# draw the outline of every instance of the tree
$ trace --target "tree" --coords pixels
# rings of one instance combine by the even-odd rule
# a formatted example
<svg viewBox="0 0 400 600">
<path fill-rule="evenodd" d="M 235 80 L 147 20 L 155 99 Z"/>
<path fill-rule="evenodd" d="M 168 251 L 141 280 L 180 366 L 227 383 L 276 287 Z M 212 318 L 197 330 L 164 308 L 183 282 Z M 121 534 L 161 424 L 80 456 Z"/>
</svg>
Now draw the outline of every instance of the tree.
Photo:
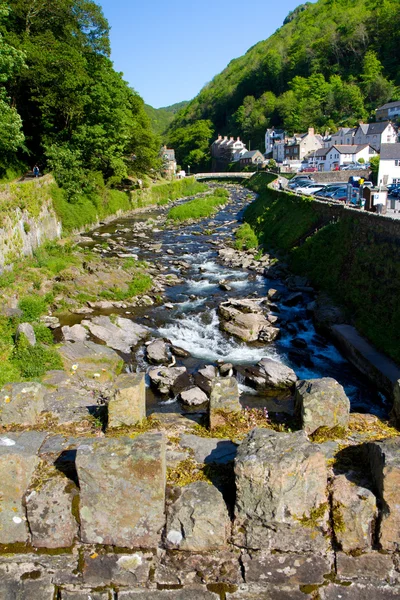
<svg viewBox="0 0 400 600">
<path fill-rule="evenodd" d="M 270 170 L 275 170 L 277 168 L 277 164 L 275 160 L 271 158 L 268 162 L 267 165 L 267 169 Z"/>
</svg>

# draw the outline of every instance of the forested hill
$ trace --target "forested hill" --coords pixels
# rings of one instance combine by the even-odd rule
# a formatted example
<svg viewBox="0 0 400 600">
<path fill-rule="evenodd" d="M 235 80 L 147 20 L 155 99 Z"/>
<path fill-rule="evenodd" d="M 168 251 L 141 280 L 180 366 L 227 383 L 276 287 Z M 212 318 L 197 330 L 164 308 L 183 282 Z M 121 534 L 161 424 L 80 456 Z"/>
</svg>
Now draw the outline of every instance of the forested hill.
<svg viewBox="0 0 400 600">
<path fill-rule="evenodd" d="M 89 0 L 0 0 L 0 178 L 21 162 L 31 167 L 37 162 L 41 168 L 51 169 L 69 201 L 77 201 L 83 195 L 88 195 L 118 183 L 130 174 L 142 174 L 158 166 L 159 140 L 153 133 L 141 99 L 114 69 L 110 59 L 109 26 L 98 4 Z"/>
<path fill-rule="evenodd" d="M 170 124 L 173 120 L 177 113 L 189 103 L 187 101 L 183 101 L 166 107 L 162 107 L 158 109 L 154 108 L 146 103 L 145 106 L 145 110 L 150 120 L 152 128 L 155 133 L 160 135 L 164 134 Z"/>
<path fill-rule="evenodd" d="M 285 24 L 266 40 L 255 45 L 243 56 L 234 60 L 201 91 L 176 117 L 169 128 L 168 137 L 169 143 L 176 148 L 179 163 L 203 166 L 207 158 L 208 144 L 215 134 L 239 135 L 252 142 L 252 148 L 261 147 L 265 129 L 269 126 L 283 126 L 290 132 L 302 132 L 312 125 L 320 131 L 345 125 L 352 125 L 361 119 L 368 120 L 376 107 L 388 101 L 399 98 L 400 72 L 400 0 L 321 0 L 301 5 L 285 19 Z"/>
</svg>

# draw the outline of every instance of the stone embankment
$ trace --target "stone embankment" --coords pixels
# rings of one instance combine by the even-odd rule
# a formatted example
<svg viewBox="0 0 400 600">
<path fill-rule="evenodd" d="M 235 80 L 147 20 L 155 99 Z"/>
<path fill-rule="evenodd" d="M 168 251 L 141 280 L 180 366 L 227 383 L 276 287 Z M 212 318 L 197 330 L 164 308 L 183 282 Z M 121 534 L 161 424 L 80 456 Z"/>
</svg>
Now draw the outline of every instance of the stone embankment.
<svg viewBox="0 0 400 600">
<path fill-rule="evenodd" d="M 239 389 L 231 370 L 209 366 L 198 373 L 204 384 L 208 430 L 183 415 L 159 413 L 146 420 L 144 373 L 119 375 L 120 357 L 113 349 L 85 340 L 65 343 L 60 349 L 67 371 L 50 372 L 43 383 L 10 384 L 0 391 L 0 482 L 0 597 L 36 600 L 132 600 L 145 599 L 218 600 L 366 598 L 384 600 L 400 596 L 400 511 L 397 494 L 400 477 L 400 436 L 370 415 L 349 414 L 349 402 L 342 387 L 334 379 L 298 380 L 292 370 L 271 359 L 263 359 L 250 376 L 256 385 L 294 390 L 298 429 L 293 430 L 268 418 L 240 430 L 247 417 L 239 402 Z M 165 361 L 170 348 L 154 341 L 146 347 L 153 362 Z M 224 437 L 225 427 L 233 422 L 237 423 L 237 438 Z"/>
</svg>

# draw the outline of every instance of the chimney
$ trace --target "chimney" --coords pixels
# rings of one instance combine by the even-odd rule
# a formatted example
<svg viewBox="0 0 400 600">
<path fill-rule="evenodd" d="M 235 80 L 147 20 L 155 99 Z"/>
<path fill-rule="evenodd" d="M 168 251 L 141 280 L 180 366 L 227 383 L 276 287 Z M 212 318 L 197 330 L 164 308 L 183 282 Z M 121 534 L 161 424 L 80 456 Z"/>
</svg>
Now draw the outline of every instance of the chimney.
<svg viewBox="0 0 400 600">
<path fill-rule="evenodd" d="M 237 141 L 240 142 L 240 137 L 237 137 Z"/>
<path fill-rule="evenodd" d="M 227 140 L 228 139 L 227 136 L 224 136 L 224 140 Z"/>
<path fill-rule="evenodd" d="M 222 138 L 222 136 L 220 135 L 218 135 L 218 140 L 221 140 Z"/>
<path fill-rule="evenodd" d="M 314 135 L 314 128 L 312 127 L 311 126 L 308 130 L 308 134 L 310 135 Z"/>
<path fill-rule="evenodd" d="M 230 141 L 233 141 L 235 139 L 232 137 L 230 137 Z"/>
</svg>

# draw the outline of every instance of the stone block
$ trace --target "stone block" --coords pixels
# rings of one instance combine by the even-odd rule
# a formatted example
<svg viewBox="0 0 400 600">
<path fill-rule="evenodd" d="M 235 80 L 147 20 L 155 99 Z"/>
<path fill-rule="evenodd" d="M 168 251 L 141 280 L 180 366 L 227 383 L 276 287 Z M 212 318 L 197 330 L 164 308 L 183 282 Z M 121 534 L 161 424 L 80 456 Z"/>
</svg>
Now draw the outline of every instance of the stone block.
<svg viewBox="0 0 400 600">
<path fill-rule="evenodd" d="M 331 378 L 322 378 L 320 379 L 299 381 L 296 385 L 295 405 L 297 413 L 301 419 L 303 430 L 309 435 L 321 427 L 326 427 L 331 429 L 337 426 L 347 428 L 349 419 L 350 402 L 342 386 L 335 380 Z"/>
<path fill-rule="evenodd" d="M 171 549 L 176 549 L 190 551 L 210 551 L 225 547 L 230 533 L 230 521 L 226 505 L 222 495 L 216 488 L 206 482 L 198 481 L 177 489 L 175 501 L 169 505 L 167 512 L 166 541 L 166 546 Z"/>
<path fill-rule="evenodd" d="M 110 600 L 115 596 L 111 596 L 112 592 L 111 591 L 98 591 L 94 592 L 87 590 L 61 590 L 61 600 Z"/>
<path fill-rule="evenodd" d="M 283 585 L 316 585 L 324 583 L 324 575 L 331 573 L 333 565 L 333 554 L 328 554 L 324 556 L 313 554 L 281 553 L 253 552 L 250 554 L 245 554 L 242 559 L 242 563 L 244 568 L 244 576 L 246 583 L 256 583 L 267 586 L 274 585 L 278 586 Z"/>
<path fill-rule="evenodd" d="M 234 534 L 237 545 L 252 549 L 277 550 L 285 552 L 325 552 L 327 544 L 326 534 L 328 529 L 327 470 L 325 457 L 318 446 L 309 442 L 304 432 L 282 433 L 264 429 L 253 429 L 239 447 L 235 463 L 236 496 Z"/>
<path fill-rule="evenodd" d="M 67 342 L 60 346 L 59 351 L 63 361 L 64 367 L 67 371 L 92 378 L 95 373 L 100 375 L 99 381 L 107 381 L 120 371 L 121 365 L 121 359 L 117 352 L 110 348 L 90 341 L 83 342 Z"/>
<path fill-rule="evenodd" d="M 230 413 L 240 412 L 242 408 L 239 401 L 239 391 L 237 381 L 234 377 L 225 378 L 216 378 L 211 381 L 211 392 L 209 406 L 209 416 L 210 428 L 211 430 L 221 425 L 224 425 Z"/>
<path fill-rule="evenodd" d="M 298 586 L 276 586 L 270 585 L 266 586 L 258 585 L 248 585 L 246 584 L 239 587 L 239 589 L 231 593 L 229 591 L 226 595 L 226 600 L 311 600 L 312 596 L 304 593 L 300 591 Z"/>
<path fill-rule="evenodd" d="M 47 389 L 39 383 L 33 382 L 8 384 L 3 387 L 0 392 L 0 425 L 18 425 L 31 426 L 36 424 L 40 415 L 44 408 L 44 396 Z"/>
<path fill-rule="evenodd" d="M 1 600 L 54 600 L 55 592 L 55 587 L 47 581 L 43 582 L 42 581 L 28 580 L 21 581 L 19 580 L 14 581 L 5 579 L 0 581 L 0 596 Z"/>
<path fill-rule="evenodd" d="M 378 539 L 383 550 L 395 551 L 400 549 L 400 507 L 399 500 L 400 478 L 400 436 L 378 442 L 374 442 L 367 445 L 367 451 L 374 483 L 379 497 L 382 503 L 381 516 L 379 524 Z"/>
<path fill-rule="evenodd" d="M 73 552 L 50 554 L 35 553 L 17 554 L 8 553 L 0 555 L 0 582 L 7 580 L 11 581 L 32 582 L 36 581 L 42 584 L 53 584 L 57 586 L 80 584 L 81 577 L 78 571 L 78 554 L 76 550 L 71 551 Z M 26 596 L 27 600 L 31 597 L 30 596 Z M 0 593 L 0 598 L 3 598 Z"/>
<path fill-rule="evenodd" d="M 205 438 L 192 434 L 182 434 L 180 440 L 180 446 L 193 450 L 195 462 L 209 464 L 226 464 L 232 462 L 236 457 L 238 445 L 228 439 L 214 438 Z"/>
<path fill-rule="evenodd" d="M 375 600 L 399 600 L 400 596 L 400 587 L 396 587 L 381 585 L 359 584 L 353 584 L 349 586 L 330 584 L 329 586 L 321 588 L 319 591 L 321 600 Z"/>
<path fill-rule="evenodd" d="M 30 489 L 26 497 L 26 504 L 27 516 L 32 537 L 32 546 L 39 548 L 66 548 L 72 546 L 78 531 L 78 524 L 72 513 L 73 501 L 78 494 L 78 490 L 75 485 L 64 476 L 60 474 L 38 483 L 34 489 Z"/>
<path fill-rule="evenodd" d="M 146 583 L 148 579 L 153 557 L 152 553 L 137 552 L 130 554 L 99 554 L 96 552 L 85 552 L 84 556 L 83 573 L 83 581 L 86 586 L 94 588 L 104 587 L 113 585 L 118 586 L 132 587 Z"/>
<path fill-rule="evenodd" d="M 194 587 L 188 587 L 183 589 L 161 590 L 146 590 L 140 589 L 128 591 L 121 591 L 118 595 L 118 600 L 220 600 L 220 595 L 207 590 L 205 586 L 198 586 Z"/>
<path fill-rule="evenodd" d="M 24 498 L 34 471 L 39 461 L 37 454 L 47 434 L 31 431 L 23 433 L 0 435 L 0 544 L 11 544 L 19 542 L 26 543 L 29 539 L 29 533 L 26 520 L 24 502 Z"/>
<path fill-rule="evenodd" d="M 154 548 L 158 546 L 165 521 L 164 511 L 166 476 L 165 451 L 165 439 L 163 433 L 146 433 L 135 438 L 99 439 L 91 443 L 87 442 L 78 447 L 76 463 L 81 493 L 80 502 L 81 538 L 84 543 L 111 545 L 126 548 Z"/>
<path fill-rule="evenodd" d="M 368 580 L 382 583 L 386 582 L 391 583 L 394 576 L 394 568 L 392 556 L 387 554 L 383 554 L 378 552 L 372 552 L 356 556 L 347 555 L 341 551 L 336 554 L 336 563 L 337 575 L 340 580 L 355 580 L 353 581 Z"/>
<path fill-rule="evenodd" d="M 372 544 L 372 533 L 375 525 L 375 521 L 378 514 L 375 495 L 368 489 L 360 486 L 351 480 L 351 475 L 343 475 L 336 476 L 332 485 L 332 503 L 333 525 L 336 540 L 344 552 L 359 551 L 366 551 L 370 549 Z"/>
<path fill-rule="evenodd" d="M 145 377 L 145 373 L 127 373 L 119 376 L 116 380 L 114 384 L 113 394 L 108 405 L 108 428 L 115 428 L 134 425 L 146 418 L 146 400 Z"/>
<path fill-rule="evenodd" d="M 239 560 L 240 556 L 239 550 L 231 551 L 220 550 L 215 552 L 201 553 L 172 551 L 165 553 L 156 564 L 154 579 L 157 584 L 161 586 L 184 585 L 223 583 L 230 585 L 236 585 L 243 582 Z"/>
</svg>

